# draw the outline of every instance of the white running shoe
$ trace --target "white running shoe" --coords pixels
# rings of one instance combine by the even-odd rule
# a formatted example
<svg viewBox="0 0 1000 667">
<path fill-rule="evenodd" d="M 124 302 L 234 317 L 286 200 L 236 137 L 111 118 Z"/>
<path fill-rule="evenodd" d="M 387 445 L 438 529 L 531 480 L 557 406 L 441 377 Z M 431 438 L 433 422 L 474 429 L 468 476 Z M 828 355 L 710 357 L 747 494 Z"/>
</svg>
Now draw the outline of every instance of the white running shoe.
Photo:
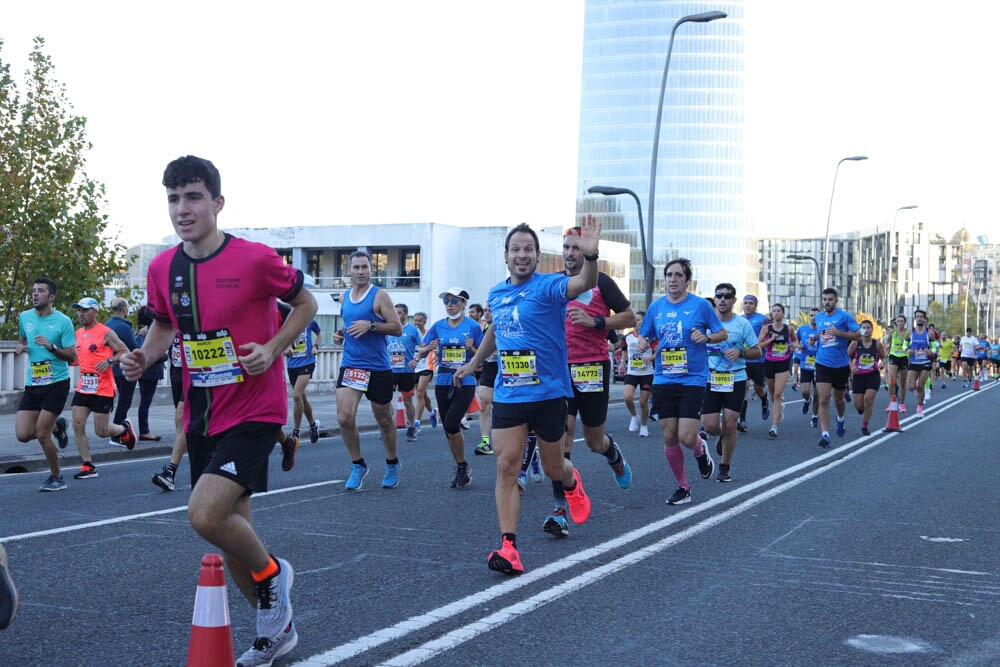
<svg viewBox="0 0 1000 667">
<path fill-rule="evenodd" d="M 641 425 L 639 431 L 639 437 L 648 437 L 649 435 L 648 427 L 645 425 Z"/>
<path fill-rule="evenodd" d="M 637 415 L 631 417 L 630 423 L 628 429 L 629 432 L 635 432 L 639 430 L 640 424 L 640 419 Z"/>
<path fill-rule="evenodd" d="M 282 631 L 278 637 L 271 639 L 264 637 L 257 638 L 252 645 L 236 662 L 237 667 L 271 667 L 275 659 L 289 653 L 297 644 L 298 638 L 294 623 L 290 623 L 286 629 Z"/>
</svg>

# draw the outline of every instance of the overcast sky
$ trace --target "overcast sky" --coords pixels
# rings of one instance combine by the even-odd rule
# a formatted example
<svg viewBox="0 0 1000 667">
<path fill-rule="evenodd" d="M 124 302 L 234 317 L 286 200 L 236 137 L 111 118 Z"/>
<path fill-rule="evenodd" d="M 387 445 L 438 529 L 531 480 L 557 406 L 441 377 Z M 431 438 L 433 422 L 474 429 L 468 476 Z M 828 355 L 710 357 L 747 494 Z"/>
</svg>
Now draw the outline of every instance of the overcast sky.
<svg viewBox="0 0 1000 667">
<path fill-rule="evenodd" d="M 77 113 L 88 117 L 89 174 L 107 185 L 110 214 L 124 242 L 155 241 L 171 233 L 160 179 L 165 162 L 187 152 L 209 157 L 220 167 L 227 204 L 220 223 L 228 227 L 431 221 L 458 224 L 568 224 L 575 207 L 583 0 L 488 3 L 430 0 L 423 2 L 208 2 L 193 6 L 94 0 L 90 3 L 37 1 L 6 6 L 0 28 L 4 60 L 21 83 L 33 35 L 41 34 Z M 907 2 L 770 0 L 745 6 L 747 216 L 765 235 L 823 235 L 837 160 L 850 155 L 868 155 L 869 161 L 841 165 L 833 211 L 832 232 L 886 224 L 899 206 L 917 204 L 918 211 L 900 213 L 900 224 L 918 219 L 946 236 L 962 225 L 981 235 L 994 226 L 1000 150 L 992 52 L 1000 11 L 990 2 L 963 3 L 958 15 L 936 1 Z"/>
</svg>

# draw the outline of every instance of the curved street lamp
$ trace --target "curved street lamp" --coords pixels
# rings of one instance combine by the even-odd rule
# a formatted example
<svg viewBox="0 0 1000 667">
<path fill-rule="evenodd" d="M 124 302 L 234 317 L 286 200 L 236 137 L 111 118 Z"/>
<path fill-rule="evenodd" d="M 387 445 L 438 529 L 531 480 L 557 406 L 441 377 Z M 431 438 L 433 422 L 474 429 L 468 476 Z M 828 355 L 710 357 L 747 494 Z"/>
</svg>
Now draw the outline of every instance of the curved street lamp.
<svg viewBox="0 0 1000 667">
<path fill-rule="evenodd" d="M 593 194 L 600 194 L 605 196 L 630 195 L 635 201 L 637 207 L 644 273 L 646 309 L 648 309 L 652 301 L 653 286 L 655 282 L 655 269 L 647 254 L 647 248 L 642 215 L 641 203 L 636 193 L 628 188 L 624 188 L 598 185 L 589 187 L 587 192 Z"/>
<path fill-rule="evenodd" d="M 816 267 L 817 297 L 816 306 L 821 305 L 821 301 L 822 287 L 820 283 L 820 269 L 818 260 L 816 258 L 809 255 L 801 254 L 787 254 L 785 257 L 796 262 L 801 262 L 810 261 L 814 263 Z"/>
<path fill-rule="evenodd" d="M 888 249 L 887 276 L 886 287 L 886 312 L 885 316 L 891 328 L 892 323 L 896 317 L 891 311 L 891 304 L 896 293 L 892 291 L 893 278 L 892 263 L 894 248 L 894 232 L 899 212 L 905 210 L 917 209 L 918 205 L 908 205 L 897 208 L 891 226 L 887 245 Z M 896 272 L 898 286 L 898 269 Z"/>
<path fill-rule="evenodd" d="M 647 245 L 651 252 L 655 248 L 654 235 L 655 192 L 656 180 L 657 160 L 662 112 L 667 78 L 675 33 L 680 25 L 687 22 L 704 23 L 728 17 L 726 13 L 721 11 L 711 11 L 683 17 L 675 22 L 671 31 L 661 85 L 654 134 L 650 174 L 649 193 L 647 204 L 648 214 Z M 652 281 L 647 281 L 647 303 L 651 298 Z"/>
<path fill-rule="evenodd" d="M 824 244 L 822 284 L 826 287 L 829 287 L 828 280 L 828 272 L 829 266 L 828 262 L 829 252 L 829 240 L 830 222 L 838 172 L 841 164 L 846 161 L 863 161 L 868 159 L 867 156 L 853 156 L 843 158 L 837 163 L 828 212 L 828 216 Z"/>
</svg>

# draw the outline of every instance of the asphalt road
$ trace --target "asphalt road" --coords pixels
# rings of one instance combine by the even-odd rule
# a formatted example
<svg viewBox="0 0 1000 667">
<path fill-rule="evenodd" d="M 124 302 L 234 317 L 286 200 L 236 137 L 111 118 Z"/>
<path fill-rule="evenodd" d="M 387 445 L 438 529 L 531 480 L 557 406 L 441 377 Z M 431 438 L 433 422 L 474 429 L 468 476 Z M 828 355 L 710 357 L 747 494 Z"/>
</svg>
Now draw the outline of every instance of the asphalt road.
<svg viewBox="0 0 1000 667">
<path fill-rule="evenodd" d="M 847 435 L 824 452 L 789 389 L 780 439 L 768 440 L 757 402 L 751 404 L 751 433 L 741 437 L 729 486 L 699 478 L 693 458 L 687 459 L 694 503 L 676 508 L 664 504 L 675 486 L 664 458 L 658 425 L 645 440 L 627 432 L 624 405 L 612 404 L 608 420 L 634 471 L 633 488 L 619 490 L 604 460 L 578 442 L 574 456 L 594 505 L 591 519 L 562 540 L 543 534 L 540 525 L 552 506 L 549 483 L 530 485 L 523 497 L 518 543 L 527 572 L 512 579 L 487 570 L 486 554 L 498 545 L 492 457 L 470 457 L 474 484 L 463 491 L 448 488 L 454 471 L 441 430 L 425 429 L 417 443 L 400 442 L 401 485 L 392 491 L 379 488 L 383 460 L 377 434 L 362 435 L 363 450 L 373 470 L 359 494 L 342 490 L 350 463 L 338 438 L 302 445 L 294 471 L 281 473 L 279 455 L 272 456 L 271 492 L 254 498 L 255 523 L 270 549 L 295 565 L 294 601 L 300 643 L 279 665 L 554 665 L 1000 665 L 1000 535 L 995 528 L 1000 389 L 992 382 L 979 391 L 935 390 L 925 418 L 904 417 L 902 433 L 859 437 L 860 418 L 849 410 Z M 185 662 L 200 557 L 211 549 L 189 528 L 184 507 L 190 489 L 163 494 L 148 481 L 164 458 L 105 462 L 99 479 L 75 483 L 64 493 L 38 494 L 43 472 L 0 476 L 1 540 L 6 544 L 21 595 L 21 610 L 14 625 L 0 635 L 0 665 L 177 665 Z M 229 598 L 236 655 L 252 642 L 254 613 L 230 582 Z M 884 425 L 884 391 L 873 422 Z M 479 434 L 468 431 L 468 452 Z"/>
</svg>

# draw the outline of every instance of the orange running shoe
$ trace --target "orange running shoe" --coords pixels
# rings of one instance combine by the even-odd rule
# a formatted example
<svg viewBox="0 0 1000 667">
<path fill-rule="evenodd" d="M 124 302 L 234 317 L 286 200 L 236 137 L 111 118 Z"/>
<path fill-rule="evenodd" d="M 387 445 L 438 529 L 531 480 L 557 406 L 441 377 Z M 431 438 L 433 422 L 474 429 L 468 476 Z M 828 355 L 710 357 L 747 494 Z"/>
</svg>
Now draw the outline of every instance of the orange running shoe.
<svg viewBox="0 0 1000 667">
<path fill-rule="evenodd" d="M 581 524 L 587 521 L 590 515 L 591 509 L 591 503 L 586 493 L 578 470 L 574 469 L 574 477 L 576 484 L 572 490 L 565 488 L 565 495 L 568 502 L 570 515 L 575 524 Z"/>
<path fill-rule="evenodd" d="M 489 569 L 506 574 L 516 574 L 523 573 L 524 569 L 517 550 L 508 538 L 503 537 L 501 548 L 490 553 L 488 557 L 488 565 Z"/>
</svg>

